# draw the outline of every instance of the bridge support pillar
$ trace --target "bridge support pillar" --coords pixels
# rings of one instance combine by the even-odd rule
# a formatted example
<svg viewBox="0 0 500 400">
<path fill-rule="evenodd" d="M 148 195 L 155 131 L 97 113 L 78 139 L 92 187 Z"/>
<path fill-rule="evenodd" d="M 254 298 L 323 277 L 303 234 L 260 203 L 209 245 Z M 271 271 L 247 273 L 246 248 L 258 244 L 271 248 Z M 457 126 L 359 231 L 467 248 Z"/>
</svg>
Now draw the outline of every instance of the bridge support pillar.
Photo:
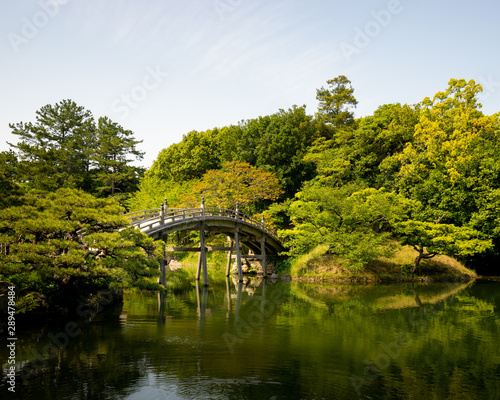
<svg viewBox="0 0 500 400">
<path fill-rule="evenodd" d="M 231 263 L 232 259 L 231 254 L 232 256 L 232 252 L 230 249 L 227 254 L 227 262 L 226 273 L 226 277 L 229 277 L 231 273 Z M 230 243 L 230 247 L 231 249 L 234 245 L 234 241 L 230 238 L 228 236 L 228 239 Z"/>
<path fill-rule="evenodd" d="M 235 231 L 235 238 L 236 256 L 238 275 L 239 282 L 243 282 L 243 276 L 241 260 L 241 253 L 239 235 L 239 227 L 237 227 Z"/>
<path fill-rule="evenodd" d="M 198 259 L 197 270 L 195 279 L 198 281 L 199 281 L 201 273 L 201 263 L 202 265 L 201 258 L 201 251 L 198 255 Z"/>
<path fill-rule="evenodd" d="M 165 261 L 166 255 L 165 250 L 165 246 L 163 246 L 163 254 L 162 258 L 160 262 L 160 284 L 166 288 L 167 287 L 166 282 L 166 259 Z M 165 237 L 163 239 L 166 243 L 166 239 Z"/>
<path fill-rule="evenodd" d="M 165 258 L 163 257 L 160 261 L 160 284 L 166 288 L 166 273 Z"/>
<path fill-rule="evenodd" d="M 203 275 L 203 285 L 208 287 L 208 277 L 207 262 L 206 253 L 205 232 L 203 226 L 200 230 L 200 252 L 198 262 L 197 272 L 196 276 L 196 280 L 200 280 L 200 273 L 202 269 Z"/>
<path fill-rule="evenodd" d="M 261 247 L 261 263 L 263 270 L 263 278 L 266 279 L 267 279 L 267 264 L 266 249 L 265 245 L 266 241 L 266 237 L 264 235 L 261 239 L 260 243 Z"/>
</svg>

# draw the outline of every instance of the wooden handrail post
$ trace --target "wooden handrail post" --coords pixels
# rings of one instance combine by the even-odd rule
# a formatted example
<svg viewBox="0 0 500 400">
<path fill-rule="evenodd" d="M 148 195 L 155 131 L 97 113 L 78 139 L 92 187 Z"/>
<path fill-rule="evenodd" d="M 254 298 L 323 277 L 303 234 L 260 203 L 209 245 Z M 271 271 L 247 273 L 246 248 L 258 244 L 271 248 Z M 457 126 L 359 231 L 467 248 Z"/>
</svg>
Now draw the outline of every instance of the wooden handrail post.
<svg viewBox="0 0 500 400">
<path fill-rule="evenodd" d="M 235 209 L 236 216 L 237 221 L 239 218 L 239 203 L 236 203 L 236 211 Z"/>
<path fill-rule="evenodd" d="M 203 196 L 202 199 L 201 207 L 202 211 L 202 217 L 205 217 L 205 200 Z"/>
<path fill-rule="evenodd" d="M 160 225 L 163 226 L 164 224 L 164 203 L 161 204 L 160 213 Z"/>
</svg>

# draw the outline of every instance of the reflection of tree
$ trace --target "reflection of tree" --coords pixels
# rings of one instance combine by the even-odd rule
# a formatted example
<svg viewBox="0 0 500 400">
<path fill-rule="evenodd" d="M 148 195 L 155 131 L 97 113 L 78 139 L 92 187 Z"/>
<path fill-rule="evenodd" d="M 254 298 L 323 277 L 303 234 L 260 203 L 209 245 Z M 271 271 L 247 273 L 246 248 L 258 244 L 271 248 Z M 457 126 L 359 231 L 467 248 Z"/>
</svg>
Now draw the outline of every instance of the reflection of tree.
<svg viewBox="0 0 500 400">
<path fill-rule="evenodd" d="M 422 307 L 423 305 L 423 304 L 418 295 L 416 291 L 415 290 L 414 288 L 413 291 L 415 302 L 416 303 L 418 307 Z"/>
<path fill-rule="evenodd" d="M 82 326 L 82 331 L 55 359 L 50 361 L 45 372 L 32 380 L 27 392 L 23 387 L 11 398 L 36 399 L 70 398 L 75 399 L 123 399 L 144 385 L 155 385 L 173 390 L 179 398 L 253 398 L 269 398 L 278 393 L 281 398 L 353 398 L 354 391 L 349 377 L 350 373 L 363 373 L 365 359 L 373 362 L 380 353 L 380 344 L 388 345 L 399 333 L 407 332 L 411 340 L 381 373 L 379 378 L 362 387 L 362 394 L 374 398 L 412 398 L 469 399 L 498 398 L 498 371 L 500 360 L 496 338 L 500 323 L 494 310 L 498 287 L 467 286 L 462 284 L 437 285 L 329 286 L 288 285 L 268 283 L 255 286 L 252 296 L 247 290 L 229 285 L 229 297 L 225 287 L 200 291 L 200 305 L 205 307 L 204 323 L 200 324 L 196 290 L 177 296 L 168 293 L 164 299 L 138 292 L 127 294 L 122 315 L 102 315 L 90 324 Z M 261 311 L 263 299 L 267 310 L 273 310 L 231 354 L 222 338 L 223 333 L 236 333 L 236 319 L 248 322 L 250 314 Z M 46 343 L 46 331 L 40 341 L 21 338 L 19 359 L 30 359 L 31 347 L 40 351 Z M 240 305 L 236 317 L 237 299 L 238 292 Z M 467 392 L 468 388 L 477 388 L 477 393 Z M 272 384 L 270 377 L 281 385 Z"/>
</svg>

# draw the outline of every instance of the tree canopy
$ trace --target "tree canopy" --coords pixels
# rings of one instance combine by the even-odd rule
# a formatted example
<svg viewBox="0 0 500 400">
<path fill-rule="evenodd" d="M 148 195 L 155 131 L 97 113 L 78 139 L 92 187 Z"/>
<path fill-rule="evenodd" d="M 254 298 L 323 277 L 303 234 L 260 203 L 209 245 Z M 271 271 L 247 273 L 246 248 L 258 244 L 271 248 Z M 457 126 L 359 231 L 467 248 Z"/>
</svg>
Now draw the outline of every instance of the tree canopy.
<svg viewBox="0 0 500 400">
<path fill-rule="evenodd" d="M 112 199 L 99 199 L 77 189 L 61 188 L 52 193 L 33 191 L 23 197 L 23 205 L 9 207 L 0 212 L 0 280 L 8 280 L 18 286 L 24 294 L 32 292 L 41 292 L 53 299 L 70 299 L 90 293 L 94 290 L 114 286 L 122 287 L 130 285 L 146 288 L 159 288 L 151 278 L 157 276 L 158 266 L 158 246 L 151 238 L 132 228 L 126 228 L 128 223 L 121 214 L 122 208 Z"/>
<path fill-rule="evenodd" d="M 221 168 L 225 162 L 239 161 L 276 174 L 283 189 L 282 198 L 290 198 L 299 190 L 302 183 L 315 176 L 315 164 L 303 159 L 308 149 L 317 138 L 325 132 L 324 124 L 307 115 L 304 107 L 295 106 L 286 111 L 282 110 L 272 115 L 244 121 L 236 125 L 199 132 L 194 131 L 185 135 L 180 143 L 176 143 L 162 150 L 148 172 L 160 179 L 177 183 L 200 179 L 207 171 Z"/>
<path fill-rule="evenodd" d="M 170 207 L 198 206 L 203 196 L 207 205 L 228 208 L 239 207 L 249 213 L 273 215 L 283 240 L 289 245 L 288 255 L 296 256 L 323 244 L 330 253 L 344 258 L 356 268 L 381 255 L 390 253 L 396 242 L 414 247 L 416 255 L 413 271 L 418 272 L 420 261 L 436 254 L 451 254 L 467 260 L 478 254 L 500 257 L 500 114 L 485 115 L 477 98 L 483 88 L 472 80 L 450 79 L 447 89 L 412 105 L 395 103 L 381 105 L 370 115 L 356 119 L 353 111 L 358 103 L 350 79 L 340 74 L 317 90 L 318 109 L 314 115 L 308 115 L 305 106 L 297 106 L 230 125 L 185 134 L 180 142 L 169 145 L 161 151 L 148 172 L 133 165 L 133 160 L 140 160 L 143 155 L 132 132 L 106 117 L 95 120 L 92 113 L 70 100 L 42 107 L 36 114 L 36 122 L 11 124 L 12 132 L 20 138 L 9 152 L 0 153 L 0 203 L 4 257 L 9 256 L 8 265 L 18 262 L 25 274 L 35 265 L 61 269 L 56 276 L 64 276 L 64 268 L 74 268 L 89 249 L 108 246 L 117 258 L 123 243 L 144 240 L 116 228 L 68 239 L 65 233 L 73 222 L 61 218 L 44 222 L 50 209 L 56 216 L 57 195 L 68 200 L 63 208 L 73 207 L 65 188 L 84 191 L 107 200 L 84 197 L 88 203 L 94 205 L 105 220 L 119 209 L 117 200 L 132 210 L 158 208 L 166 199 Z M 141 274 L 146 273 L 151 247 L 146 243 L 140 252 L 149 255 L 136 266 Z M 135 269 L 123 268 L 110 273 L 119 281 L 127 281 Z M 104 264 L 87 254 L 83 263 L 94 262 L 98 272 Z M 29 215 L 31 221 L 23 232 L 19 220 Z M 85 241 L 94 238 L 96 247 Z"/>
<path fill-rule="evenodd" d="M 143 172 L 142 168 L 133 166 L 131 156 L 141 161 L 143 155 L 135 146 L 141 142 L 134 139 L 132 133 L 106 117 L 101 117 L 96 124 L 92 113 L 71 100 L 64 100 L 54 105 L 46 105 L 36 112 L 36 122 L 9 124 L 13 134 L 18 136 L 18 142 L 10 145 L 12 154 L 15 158 L 15 162 L 10 162 L 11 179 L 27 189 L 54 191 L 63 187 L 76 188 L 103 197 L 120 193 L 122 198 L 128 197 L 123 195 L 134 191 Z"/>
<path fill-rule="evenodd" d="M 308 150 L 305 159 L 314 163 L 317 168 L 317 177 L 306 183 L 287 207 L 293 227 L 283 231 L 283 235 L 303 252 L 322 240 L 330 244 L 330 251 L 334 253 L 336 243 L 346 249 L 348 241 L 346 234 L 351 234 L 367 226 L 360 220 L 345 231 L 347 212 L 352 209 L 348 204 L 356 190 L 384 190 L 400 202 L 409 202 L 407 215 L 395 225 L 389 226 L 389 231 L 368 228 L 358 239 L 372 249 L 376 249 L 380 242 L 368 245 L 371 235 L 381 240 L 385 234 L 400 238 L 402 244 L 412 244 L 418 254 L 413 270 L 417 270 L 420 260 L 434 254 L 447 254 L 463 257 L 492 251 L 492 243 L 498 243 L 499 219 L 493 210 L 498 207 L 500 160 L 499 137 L 500 131 L 499 114 L 487 116 L 480 111 L 481 106 L 477 99 L 482 87 L 473 81 L 451 79 L 447 90 L 414 106 L 394 104 L 380 106 L 373 115 L 358 119 L 352 124 L 337 123 L 332 138 L 320 137 Z M 319 89 L 320 112 L 332 116 L 347 115 L 345 107 L 336 106 L 335 97 L 350 99 L 352 91 L 347 80 L 341 77 L 329 83 L 337 90 Z M 370 215 L 370 211 L 364 208 L 362 215 Z M 347 258 L 355 260 L 357 256 L 346 254 Z M 330 111 L 327 105 L 328 100 L 332 103 Z M 312 238 L 309 246 L 306 237 Z M 363 254 L 370 253 L 368 247 Z"/>
<path fill-rule="evenodd" d="M 329 88 L 323 88 L 317 89 L 317 93 L 316 97 L 319 102 L 318 113 L 330 124 L 335 128 L 339 128 L 343 126 L 352 124 L 354 121 L 354 115 L 350 109 L 356 107 L 358 103 L 353 94 L 354 90 L 349 79 L 345 75 L 341 75 L 329 80 L 327 82 Z"/>
<path fill-rule="evenodd" d="M 195 206 L 203 196 L 209 205 L 229 209 L 234 209 L 238 206 L 243 210 L 250 211 L 250 206 L 261 200 L 274 200 L 278 198 L 281 192 L 281 187 L 277 178 L 274 173 L 264 171 L 254 167 L 247 163 L 237 162 L 225 162 L 221 169 L 207 171 L 199 182 L 192 188 L 192 192 L 185 201 Z"/>
<path fill-rule="evenodd" d="M 429 231 L 436 235 L 444 229 L 454 238 L 467 237 L 479 241 L 466 252 L 457 245 L 426 252 L 421 246 L 414 244 L 426 254 L 438 252 L 463 256 L 498 251 L 489 244 L 500 243 L 500 220 L 495 210 L 500 206 L 500 181 L 499 114 L 483 115 L 477 97 L 483 88 L 473 81 L 451 79 L 447 89 L 414 105 L 394 103 L 379 106 L 372 115 L 356 119 L 352 110 L 358 105 L 351 82 L 346 76 L 339 75 L 317 90 L 318 110 L 315 116 L 306 115 L 305 107 L 296 106 L 273 114 L 202 132 L 190 132 L 181 142 L 164 149 L 148 173 L 167 184 L 175 194 L 179 183 L 189 183 L 189 195 L 171 197 L 185 200 L 195 195 L 222 205 L 234 206 L 237 196 L 230 187 L 237 187 L 238 174 L 228 174 L 228 163 L 241 162 L 266 172 L 274 173 L 283 190 L 279 198 L 273 198 L 270 212 L 281 225 L 281 234 L 291 247 L 290 254 L 297 254 L 311 250 L 317 243 L 327 244 L 330 252 L 342 255 L 357 265 L 385 251 L 396 238 L 403 244 L 411 242 L 402 224 L 438 224 Z M 269 206 L 269 202 L 255 202 L 251 212 L 262 213 Z M 134 196 L 147 198 L 140 190 Z M 170 197 L 166 188 L 162 197 Z"/>
</svg>

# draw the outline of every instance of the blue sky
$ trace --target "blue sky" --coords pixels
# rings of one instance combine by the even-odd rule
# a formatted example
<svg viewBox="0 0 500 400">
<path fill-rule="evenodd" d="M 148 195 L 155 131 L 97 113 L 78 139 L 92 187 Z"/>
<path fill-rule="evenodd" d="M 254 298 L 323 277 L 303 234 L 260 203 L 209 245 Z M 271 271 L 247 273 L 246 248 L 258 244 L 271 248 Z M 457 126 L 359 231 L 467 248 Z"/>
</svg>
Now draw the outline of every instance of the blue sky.
<svg viewBox="0 0 500 400">
<path fill-rule="evenodd" d="M 308 113 L 313 114 L 317 109 L 316 89 L 325 85 L 327 80 L 343 74 L 351 80 L 359 103 L 355 112 L 358 117 L 371 114 L 379 105 L 397 102 L 413 104 L 446 88 L 450 78 L 474 79 L 485 87 L 482 99 L 484 113 L 491 114 L 500 111 L 500 53 L 498 49 L 500 4 L 497 0 L 479 1 L 442 1 L 392 0 L 388 1 L 248 0 L 134 0 L 25 0 L 4 2 L 1 13 L 0 68 L 1 85 L 0 150 L 9 149 L 5 141 L 16 142 L 8 123 L 35 121 L 35 111 L 46 105 L 69 99 L 92 111 L 95 117 L 106 116 L 133 131 L 146 155 L 142 165 L 149 167 L 161 149 L 181 140 L 182 135 L 192 130 L 204 130 L 236 123 L 242 120 L 270 114 L 295 105 L 306 105 Z"/>
</svg>

